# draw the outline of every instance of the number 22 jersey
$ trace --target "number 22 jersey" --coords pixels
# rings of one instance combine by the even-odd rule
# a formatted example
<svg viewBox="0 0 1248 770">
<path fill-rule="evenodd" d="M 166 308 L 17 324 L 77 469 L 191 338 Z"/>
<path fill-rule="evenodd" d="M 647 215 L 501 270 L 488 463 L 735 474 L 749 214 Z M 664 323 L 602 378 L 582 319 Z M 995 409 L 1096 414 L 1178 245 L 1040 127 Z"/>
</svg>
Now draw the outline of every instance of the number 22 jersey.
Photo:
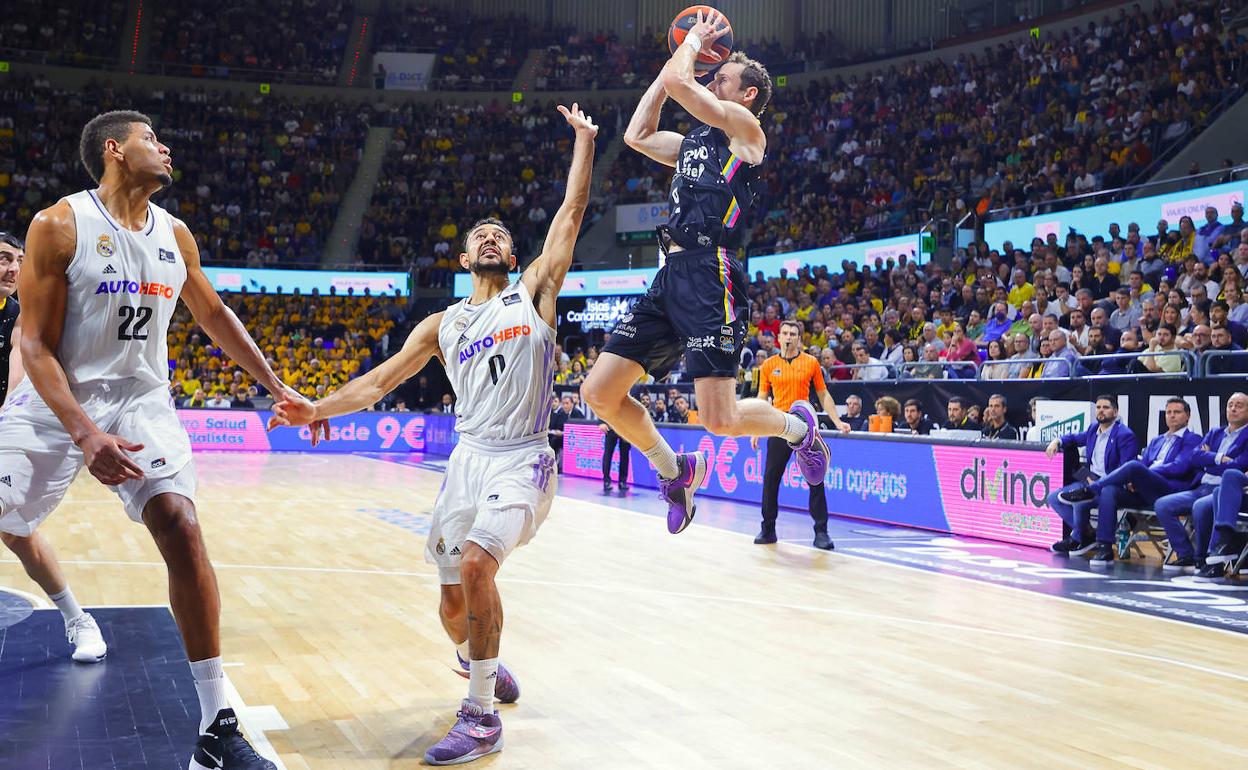
<svg viewBox="0 0 1248 770">
<path fill-rule="evenodd" d="M 68 288 L 64 326 L 57 354 L 71 386 L 83 386 L 102 382 L 120 384 L 128 380 L 141 386 L 167 386 L 169 381 L 167 331 L 188 273 L 174 235 L 172 216 L 161 207 L 148 203 L 147 222 L 141 231 L 130 231 L 117 223 L 93 191 L 87 190 L 66 197 L 75 217 L 77 246 L 67 271 Z"/>
<path fill-rule="evenodd" d="M 471 305 L 464 299 L 446 310 L 440 324 L 438 335 L 446 371 L 456 395 L 456 431 L 477 441 L 504 446 L 522 443 L 547 434 L 552 408 L 555 332 L 539 315 L 530 294 L 521 280 L 517 280 L 498 295 L 479 305 Z"/>
</svg>

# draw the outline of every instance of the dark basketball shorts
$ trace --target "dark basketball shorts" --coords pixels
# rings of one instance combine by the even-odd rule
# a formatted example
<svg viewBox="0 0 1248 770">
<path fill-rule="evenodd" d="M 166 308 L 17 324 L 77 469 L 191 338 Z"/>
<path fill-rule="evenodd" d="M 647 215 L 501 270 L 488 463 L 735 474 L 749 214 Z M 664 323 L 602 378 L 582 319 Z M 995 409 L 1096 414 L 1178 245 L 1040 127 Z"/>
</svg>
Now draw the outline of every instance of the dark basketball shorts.
<svg viewBox="0 0 1248 770">
<path fill-rule="evenodd" d="M 727 249 L 713 247 L 679 252 L 669 255 L 665 266 L 659 270 L 650 289 L 615 326 L 603 350 L 637 362 L 657 380 L 669 373 L 683 353 L 691 379 L 706 377 L 736 377 L 746 332 L 748 313 L 745 270 Z"/>
</svg>

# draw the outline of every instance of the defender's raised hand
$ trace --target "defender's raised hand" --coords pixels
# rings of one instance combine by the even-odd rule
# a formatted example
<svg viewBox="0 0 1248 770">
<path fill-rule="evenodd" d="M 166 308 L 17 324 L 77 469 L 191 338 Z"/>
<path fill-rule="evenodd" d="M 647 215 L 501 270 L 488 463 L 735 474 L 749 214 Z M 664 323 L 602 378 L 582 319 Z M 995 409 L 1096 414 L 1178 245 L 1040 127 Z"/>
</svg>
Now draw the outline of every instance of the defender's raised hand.
<svg viewBox="0 0 1248 770">
<path fill-rule="evenodd" d="M 562 105 L 556 107 L 565 118 L 568 124 L 574 128 L 578 134 L 583 133 L 587 134 L 591 137 L 596 137 L 598 130 L 598 126 L 593 122 L 591 117 L 587 115 L 579 108 L 579 104 L 574 102 L 570 109 Z"/>
</svg>

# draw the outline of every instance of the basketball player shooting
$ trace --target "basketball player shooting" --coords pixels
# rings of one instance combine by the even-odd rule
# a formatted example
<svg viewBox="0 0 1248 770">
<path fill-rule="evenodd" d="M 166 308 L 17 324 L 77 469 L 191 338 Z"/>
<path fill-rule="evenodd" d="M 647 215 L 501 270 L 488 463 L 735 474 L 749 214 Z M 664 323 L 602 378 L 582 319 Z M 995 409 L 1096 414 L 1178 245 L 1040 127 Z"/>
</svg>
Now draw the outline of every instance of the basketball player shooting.
<svg viewBox="0 0 1248 770">
<path fill-rule="evenodd" d="M 668 258 L 648 291 L 617 325 L 581 389 L 584 401 L 621 436 L 643 451 L 659 473 L 661 496 L 668 504 L 668 529 L 673 533 L 683 532 L 695 515 L 693 497 L 706 475 L 707 459 L 701 452 L 677 454 L 659 433 L 645 408 L 629 394 L 629 388 L 647 371 L 657 380 L 666 377 L 683 352 L 688 373 L 693 379 L 700 420 L 711 433 L 726 436 L 783 437 L 791 444 L 808 485 L 822 484 L 829 460 L 829 449 L 818 433 L 815 408 L 801 399 L 786 414 L 761 399 L 736 399 L 736 377 L 748 319 L 745 272 L 732 253 L 748 228 L 756 201 L 754 188 L 766 151 L 767 138 L 758 118 L 771 98 L 771 79 L 762 65 L 738 52 L 730 55 L 705 88 L 695 80 L 695 58 L 728 31 L 717 12 L 699 16 L 637 107 L 624 136 L 628 146 L 675 170 L 670 191 L 670 222 L 659 229 L 660 244 Z M 686 135 L 657 129 L 663 104 L 669 95 L 701 124 Z"/>
<path fill-rule="evenodd" d="M 370 407 L 437 356 L 443 363 L 458 399 L 456 407 L 458 442 L 448 462 L 444 483 L 436 499 L 425 557 L 438 568 L 441 585 L 440 619 L 469 678 L 469 692 L 448 735 L 425 752 L 425 762 L 435 765 L 460 764 L 502 750 L 502 725 L 493 701 L 514 702 L 520 694 L 516 680 L 498 661 L 503 614 L 495 577 L 506 556 L 533 537 L 549 510 L 556 489 L 556 460 L 547 440 L 554 369 L 556 301 L 567 273 L 588 200 L 597 126 L 576 106 L 558 108 L 577 135 L 564 200 L 550 225 L 543 252 L 513 284 L 508 275 L 518 265 L 510 232 L 498 219 L 479 220 L 467 233 L 459 264 L 471 273 L 473 291 L 467 299 L 418 323 L 399 353 L 316 404 L 297 401 L 276 403 L 272 425 L 313 425 L 313 442 L 329 429 L 324 420 Z"/>
<path fill-rule="evenodd" d="M 237 717 L 227 703 L 219 640 L 220 604 L 215 574 L 203 540 L 194 502 L 196 483 L 189 439 L 179 420 L 169 394 L 167 330 L 179 297 L 187 304 L 195 320 L 223 351 L 277 396 L 294 403 L 301 398 L 282 385 L 235 314 L 226 307 L 201 269 L 198 245 L 186 225 L 149 200 L 172 182 L 170 150 L 158 141 L 149 118 L 137 112 L 117 111 L 99 115 L 85 125 L 80 139 L 80 159 L 99 187 L 70 195 L 37 214 L 29 227 L 25 264 L 19 280 L 22 309 L 21 353 L 28 377 L 13 392 L 0 419 L 0 467 L 9 483 L 0 485 L 0 531 L 27 538 L 53 512 L 81 467 L 115 490 L 130 518 L 147 526 L 167 566 L 171 607 L 183 638 L 201 708 L 200 735 L 189 769 L 274 770 L 275 765 L 256 754 L 239 730 Z"/>
</svg>

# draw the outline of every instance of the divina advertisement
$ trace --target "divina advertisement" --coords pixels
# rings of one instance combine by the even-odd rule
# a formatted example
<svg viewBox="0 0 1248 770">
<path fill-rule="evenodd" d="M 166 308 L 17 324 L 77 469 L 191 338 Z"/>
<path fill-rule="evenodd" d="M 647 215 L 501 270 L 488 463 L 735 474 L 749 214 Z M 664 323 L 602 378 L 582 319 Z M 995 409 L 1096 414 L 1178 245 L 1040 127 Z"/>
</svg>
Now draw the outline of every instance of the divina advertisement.
<svg viewBox="0 0 1248 770">
<path fill-rule="evenodd" d="M 1062 521 L 1047 505 L 1048 494 L 1062 486 L 1062 456 L 1048 458 L 1038 449 L 1000 448 L 992 445 L 954 446 L 891 438 L 839 437 L 827 434 L 832 458 L 825 480 L 828 509 L 832 514 L 1045 548 L 1062 537 Z M 765 445 L 754 451 L 748 439 L 714 436 L 697 427 L 659 427 L 660 432 L 677 452 L 700 450 L 708 456 L 708 473 L 699 494 L 751 503 L 761 503 Z M 604 434 L 594 425 L 568 423 L 564 428 L 564 474 L 600 479 Z M 788 509 L 806 510 L 809 490 L 795 462 L 791 460 L 781 481 L 779 504 Z M 657 477 L 645 457 L 635 447 L 630 465 L 630 484 L 657 488 Z"/>
</svg>

